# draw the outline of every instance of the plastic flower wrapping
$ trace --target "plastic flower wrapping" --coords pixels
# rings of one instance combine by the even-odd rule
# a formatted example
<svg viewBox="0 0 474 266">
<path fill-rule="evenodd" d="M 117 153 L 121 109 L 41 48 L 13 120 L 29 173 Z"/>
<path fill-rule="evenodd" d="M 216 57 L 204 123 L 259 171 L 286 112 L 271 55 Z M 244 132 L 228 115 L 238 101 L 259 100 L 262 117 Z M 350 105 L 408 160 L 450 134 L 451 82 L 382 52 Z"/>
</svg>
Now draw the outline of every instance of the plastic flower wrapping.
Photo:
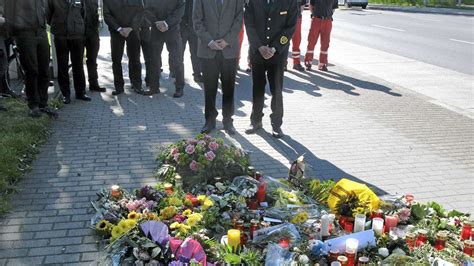
<svg viewBox="0 0 474 266">
<path fill-rule="evenodd" d="M 306 177 L 304 157 L 300 157 L 292 164 L 288 177 L 279 179 L 264 175 L 257 177 L 248 166 L 248 158 L 242 150 L 225 144 L 223 140 L 200 134 L 197 138 L 180 141 L 163 149 L 158 157 L 157 183 L 133 190 L 104 188 L 97 193 L 97 199 L 92 204 L 96 212 L 91 219 L 91 228 L 97 232 L 104 255 L 97 263 L 104 265 L 298 265 L 329 265 L 332 261 L 331 252 L 343 256 L 356 266 L 360 260 L 371 265 L 472 265 L 472 251 L 474 240 L 472 229 L 474 225 L 469 215 L 454 210 L 448 211 L 435 202 L 425 203 L 416 202 L 413 195 L 396 196 L 392 195 L 378 196 L 365 185 L 344 179 L 337 182 Z M 351 248 L 355 250 L 355 257 L 350 252 Z M 186 185 L 188 178 L 193 180 Z"/>
</svg>

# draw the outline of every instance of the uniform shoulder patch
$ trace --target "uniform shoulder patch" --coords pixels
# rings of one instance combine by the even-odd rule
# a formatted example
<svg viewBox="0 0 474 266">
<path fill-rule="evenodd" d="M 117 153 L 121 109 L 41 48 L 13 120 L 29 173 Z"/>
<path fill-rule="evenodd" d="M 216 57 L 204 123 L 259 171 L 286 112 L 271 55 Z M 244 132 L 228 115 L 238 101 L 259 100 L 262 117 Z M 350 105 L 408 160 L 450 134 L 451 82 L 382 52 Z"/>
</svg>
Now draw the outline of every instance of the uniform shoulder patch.
<svg viewBox="0 0 474 266">
<path fill-rule="evenodd" d="M 286 36 L 282 36 L 280 39 L 280 43 L 283 45 L 287 44 L 288 42 L 288 38 Z"/>
</svg>

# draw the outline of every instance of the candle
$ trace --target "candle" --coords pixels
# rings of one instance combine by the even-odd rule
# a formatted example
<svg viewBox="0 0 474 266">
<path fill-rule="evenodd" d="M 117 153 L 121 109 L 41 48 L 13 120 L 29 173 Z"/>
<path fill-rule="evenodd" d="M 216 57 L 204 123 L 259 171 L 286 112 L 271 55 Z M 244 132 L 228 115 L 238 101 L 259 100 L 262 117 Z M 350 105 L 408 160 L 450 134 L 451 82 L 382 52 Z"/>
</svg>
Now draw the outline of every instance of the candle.
<svg viewBox="0 0 474 266">
<path fill-rule="evenodd" d="M 436 250 L 441 250 L 445 248 L 446 241 L 448 237 L 448 232 L 446 231 L 438 231 L 436 235 L 435 245 L 434 246 Z"/>
<path fill-rule="evenodd" d="M 353 252 L 357 253 L 359 242 L 359 240 L 354 238 L 348 238 L 346 241 L 346 252 Z"/>
<path fill-rule="evenodd" d="M 344 226 L 344 229 L 346 233 L 352 233 L 353 229 L 353 224 L 349 222 L 346 222 Z"/>
<path fill-rule="evenodd" d="M 265 202 L 266 190 L 266 186 L 264 182 L 260 182 L 257 189 L 256 195 L 259 202 Z"/>
<path fill-rule="evenodd" d="M 419 231 L 418 229 L 418 234 L 416 242 L 416 246 L 418 247 L 424 244 L 427 240 L 427 236 L 426 236 L 428 232 L 426 230 L 422 229 L 420 229 Z"/>
<path fill-rule="evenodd" d="M 389 232 L 391 228 L 396 227 L 398 223 L 398 217 L 394 215 L 386 215 L 385 218 L 385 232 Z"/>
<path fill-rule="evenodd" d="M 415 246 L 415 242 L 417 237 L 415 233 L 409 232 L 407 234 L 406 232 L 406 237 L 405 239 L 406 243 L 410 250 L 412 250 Z"/>
<path fill-rule="evenodd" d="M 251 210 L 256 210 L 258 207 L 259 203 L 257 199 L 251 199 L 247 201 L 247 207 Z"/>
<path fill-rule="evenodd" d="M 345 256 L 341 256 L 343 255 L 339 256 L 338 255 L 337 261 L 338 259 L 338 263 L 339 261 L 341 265 L 347 265 L 348 263 L 348 258 Z"/>
<path fill-rule="evenodd" d="M 345 252 L 345 256 L 346 256 L 348 260 L 347 262 L 347 266 L 355 266 L 356 254 L 356 252 L 352 251 L 347 251 Z"/>
<path fill-rule="evenodd" d="M 360 257 L 358 261 L 358 266 L 362 266 L 369 265 L 369 258 L 364 256 L 365 257 Z"/>
<path fill-rule="evenodd" d="M 337 262 L 337 259 L 339 255 L 339 250 L 335 249 L 331 249 L 329 252 L 328 259 L 328 263 Z"/>
<path fill-rule="evenodd" d="M 461 239 L 462 241 L 467 240 L 469 240 L 471 236 L 472 226 L 474 222 L 472 221 L 468 221 L 463 224 L 461 234 Z"/>
<path fill-rule="evenodd" d="M 289 248 L 289 246 L 290 242 L 288 238 L 284 238 L 280 240 L 279 243 L 280 247 L 284 248 L 286 248 L 284 249 Z"/>
<path fill-rule="evenodd" d="M 463 252 L 465 254 L 472 257 L 473 256 L 474 242 L 474 241 L 470 240 L 466 240 L 462 243 L 464 243 Z"/>
<path fill-rule="evenodd" d="M 166 195 L 171 195 L 173 192 L 173 185 L 169 183 L 165 183 L 164 186 L 165 192 L 168 194 Z"/>
<path fill-rule="evenodd" d="M 321 238 L 323 239 L 327 238 L 330 235 L 329 232 L 330 217 L 326 214 L 324 214 L 321 218 Z"/>
<path fill-rule="evenodd" d="M 363 231 L 365 228 L 366 216 L 363 214 L 357 214 L 355 217 L 355 223 L 354 230 L 355 234 L 357 232 Z"/>
<path fill-rule="evenodd" d="M 383 232 L 384 219 L 380 218 L 377 217 L 372 220 L 372 228 L 377 236 L 381 236 Z"/>
<path fill-rule="evenodd" d="M 236 252 L 240 244 L 240 237 L 241 239 L 240 233 L 241 235 L 240 230 L 233 229 L 229 229 L 227 234 L 228 242 L 228 246 L 231 247 L 232 251 L 235 252 Z"/>
<path fill-rule="evenodd" d="M 112 185 L 111 188 L 111 196 L 115 198 L 119 198 L 121 195 L 121 191 L 119 186 L 117 185 Z"/>
<path fill-rule="evenodd" d="M 254 232 L 258 230 L 259 228 L 259 221 L 254 219 L 252 219 L 250 223 L 251 223 L 249 231 L 250 231 L 250 239 L 254 240 L 253 239 Z"/>
<path fill-rule="evenodd" d="M 176 173 L 175 176 L 175 184 L 176 188 L 182 188 L 183 184 L 182 178 L 180 174 Z"/>
<path fill-rule="evenodd" d="M 258 171 L 256 172 L 255 173 L 255 178 L 257 181 L 261 181 L 260 180 L 262 176 L 262 173 Z"/>
<path fill-rule="evenodd" d="M 383 214 L 383 211 L 381 210 L 374 210 L 371 214 L 371 219 L 378 218 L 382 218 Z"/>
</svg>

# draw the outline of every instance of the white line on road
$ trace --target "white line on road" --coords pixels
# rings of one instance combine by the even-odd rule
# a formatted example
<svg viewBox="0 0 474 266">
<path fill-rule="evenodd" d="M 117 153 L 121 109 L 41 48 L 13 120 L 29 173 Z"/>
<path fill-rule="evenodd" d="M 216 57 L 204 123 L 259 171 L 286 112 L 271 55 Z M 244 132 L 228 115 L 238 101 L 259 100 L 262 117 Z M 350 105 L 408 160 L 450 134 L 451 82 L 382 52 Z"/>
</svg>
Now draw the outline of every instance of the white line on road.
<svg viewBox="0 0 474 266">
<path fill-rule="evenodd" d="M 371 26 L 385 29 L 397 31 L 401 32 L 405 32 L 405 30 L 401 29 L 388 27 L 379 25 L 372 24 Z"/>
<path fill-rule="evenodd" d="M 455 42 L 459 42 L 463 43 L 470 44 L 474 45 L 474 42 L 464 41 L 465 40 L 452 39 L 448 39 Z"/>
</svg>

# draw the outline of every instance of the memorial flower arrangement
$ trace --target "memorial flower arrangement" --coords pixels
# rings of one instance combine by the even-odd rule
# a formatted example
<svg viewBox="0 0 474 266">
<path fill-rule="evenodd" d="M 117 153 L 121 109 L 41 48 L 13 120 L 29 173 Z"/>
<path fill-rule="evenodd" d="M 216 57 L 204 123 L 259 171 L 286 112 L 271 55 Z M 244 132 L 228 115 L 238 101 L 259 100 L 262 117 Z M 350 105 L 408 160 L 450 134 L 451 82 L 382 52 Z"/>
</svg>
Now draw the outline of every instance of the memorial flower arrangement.
<svg viewBox="0 0 474 266">
<path fill-rule="evenodd" d="M 180 182 L 188 177 L 178 170 L 159 178 L 157 184 L 140 188 L 130 193 L 117 186 L 99 191 L 97 200 L 92 203 L 96 211 L 91 226 L 101 238 L 106 254 L 99 263 L 106 264 L 163 265 L 223 265 L 227 264 L 244 265 L 313 265 L 317 263 L 324 266 L 336 260 L 353 265 L 403 265 L 408 264 L 431 265 L 435 263 L 447 265 L 472 265 L 472 254 L 474 237 L 472 229 L 474 224 L 466 213 L 445 210 L 437 203 L 417 203 L 412 195 L 396 196 L 378 196 L 366 185 L 343 179 L 337 182 L 305 178 L 304 173 L 304 158 L 299 158 L 290 169 L 289 178 L 283 180 L 257 175 L 251 170 L 241 176 L 225 179 L 219 174 L 197 187 L 187 188 Z M 219 148 L 224 144 L 207 136 L 202 135 L 191 141 L 181 141 L 167 149 L 170 156 L 172 148 L 178 148 L 178 154 L 185 152 L 187 157 L 182 165 L 176 164 L 176 170 L 189 164 L 199 155 L 212 162 L 220 155 Z M 204 155 L 210 150 L 215 150 L 216 157 Z M 247 166 L 247 161 L 243 160 L 242 167 Z M 352 219 L 340 219 L 347 215 Z"/>
</svg>

